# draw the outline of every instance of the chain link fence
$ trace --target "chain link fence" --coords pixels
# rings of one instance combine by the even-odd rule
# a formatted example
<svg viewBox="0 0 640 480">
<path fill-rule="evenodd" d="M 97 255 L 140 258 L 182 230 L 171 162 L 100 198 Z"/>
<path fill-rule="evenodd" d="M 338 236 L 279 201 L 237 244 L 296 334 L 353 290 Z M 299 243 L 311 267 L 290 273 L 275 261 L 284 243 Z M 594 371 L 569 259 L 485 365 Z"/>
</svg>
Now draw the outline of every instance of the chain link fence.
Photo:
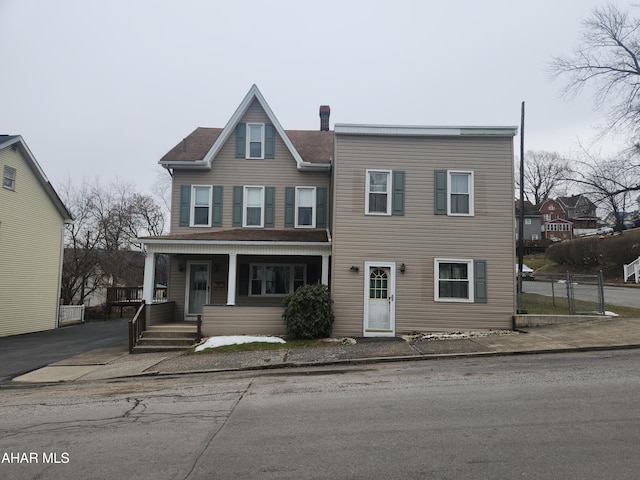
<svg viewBox="0 0 640 480">
<path fill-rule="evenodd" d="M 602 271 L 597 275 L 588 275 L 567 273 L 563 274 L 537 274 L 534 281 L 528 280 L 522 281 L 522 291 L 526 293 L 533 293 L 551 297 L 553 307 L 564 308 L 570 315 L 591 314 L 605 315 L 605 306 Z M 524 310 L 528 307 L 523 305 Z"/>
</svg>

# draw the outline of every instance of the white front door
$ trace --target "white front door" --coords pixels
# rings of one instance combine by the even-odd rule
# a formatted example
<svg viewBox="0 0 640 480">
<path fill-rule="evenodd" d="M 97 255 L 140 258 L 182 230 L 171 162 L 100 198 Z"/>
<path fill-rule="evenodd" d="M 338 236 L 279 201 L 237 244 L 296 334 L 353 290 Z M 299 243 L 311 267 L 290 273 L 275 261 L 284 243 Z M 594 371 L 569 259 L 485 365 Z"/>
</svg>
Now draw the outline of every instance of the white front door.
<svg viewBox="0 0 640 480">
<path fill-rule="evenodd" d="M 185 320 L 196 320 L 196 316 L 202 313 L 202 305 L 209 303 L 210 282 L 209 278 L 210 262 L 187 262 L 187 280 L 185 306 Z"/>
<path fill-rule="evenodd" d="M 365 269 L 364 308 L 364 336 L 395 336 L 395 263 L 383 263 L 365 262 Z"/>
</svg>

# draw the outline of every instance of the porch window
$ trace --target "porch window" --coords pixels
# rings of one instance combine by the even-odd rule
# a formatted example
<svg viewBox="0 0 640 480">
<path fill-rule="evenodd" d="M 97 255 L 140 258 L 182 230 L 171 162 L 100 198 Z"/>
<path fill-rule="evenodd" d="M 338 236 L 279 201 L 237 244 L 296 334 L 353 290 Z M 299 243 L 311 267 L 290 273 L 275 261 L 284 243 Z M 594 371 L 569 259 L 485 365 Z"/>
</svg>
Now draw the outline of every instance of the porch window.
<svg viewBox="0 0 640 480">
<path fill-rule="evenodd" d="M 206 227 L 211 226 L 211 204 L 212 186 L 192 186 L 192 195 L 193 201 L 191 213 L 191 226 L 204 226 Z"/>
<path fill-rule="evenodd" d="M 296 216 L 295 223 L 296 227 L 315 227 L 315 211 L 314 207 L 316 203 L 316 191 L 315 187 L 296 187 Z"/>
<path fill-rule="evenodd" d="M 251 274 L 250 285 L 250 295 L 255 296 L 283 296 L 292 293 L 299 287 L 305 284 L 306 276 L 306 265 L 257 265 L 253 264 L 250 269 Z"/>
<path fill-rule="evenodd" d="M 261 187 L 244 187 L 244 206 L 243 210 L 244 214 L 243 223 L 244 227 L 264 227 L 264 187 L 260 186 Z"/>
</svg>

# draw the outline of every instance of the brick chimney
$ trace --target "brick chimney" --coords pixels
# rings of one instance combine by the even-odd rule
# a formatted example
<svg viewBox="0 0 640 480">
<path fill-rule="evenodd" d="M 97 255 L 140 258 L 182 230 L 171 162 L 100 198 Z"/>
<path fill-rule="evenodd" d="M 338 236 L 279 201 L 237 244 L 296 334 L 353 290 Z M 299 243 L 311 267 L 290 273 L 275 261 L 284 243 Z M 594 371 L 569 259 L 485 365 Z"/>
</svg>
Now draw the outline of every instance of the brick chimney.
<svg viewBox="0 0 640 480">
<path fill-rule="evenodd" d="M 320 108 L 319 113 L 321 121 L 320 122 L 320 131 L 329 131 L 329 127 L 330 107 L 327 105 L 321 105 Z"/>
</svg>

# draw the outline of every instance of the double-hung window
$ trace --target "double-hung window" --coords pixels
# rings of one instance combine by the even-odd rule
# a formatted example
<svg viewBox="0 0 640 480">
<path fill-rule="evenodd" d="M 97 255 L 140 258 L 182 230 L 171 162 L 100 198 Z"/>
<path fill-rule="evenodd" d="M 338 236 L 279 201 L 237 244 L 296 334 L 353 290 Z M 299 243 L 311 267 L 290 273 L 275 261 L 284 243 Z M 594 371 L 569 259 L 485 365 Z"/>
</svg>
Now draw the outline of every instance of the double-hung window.
<svg viewBox="0 0 640 480">
<path fill-rule="evenodd" d="M 473 302 L 473 269 L 474 261 L 467 259 L 435 259 L 435 301 L 441 301 L 464 302 Z"/>
<path fill-rule="evenodd" d="M 191 213 L 191 219 L 190 226 L 200 226 L 207 227 L 211 226 L 211 218 L 212 190 L 212 186 L 192 186 L 192 192 L 191 196 L 192 200 Z"/>
<path fill-rule="evenodd" d="M 315 210 L 316 200 L 316 187 L 296 187 L 296 198 L 295 221 L 295 227 L 305 227 L 314 228 L 316 223 L 316 214 Z"/>
<path fill-rule="evenodd" d="M 306 269 L 305 265 L 273 265 L 255 264 L 250 266 L 250 295 L 257 296 L 280 296 L 287 295 L 294 292 L 297 288 L 305 284 L 306 274 Z"/>
<path fill-rule="evenodd" d="M 385 170 L 366 170 L 366 200 L 365 213 L 373 215 L 391 215 L 391 202 L 392 198 L 391 191 L 391 171 Z"/>
<path fill-rule="evenodd" d="M 448 189 L 449 193 L 448 212 L 449 215 L 473 215 L 473 172 L 469 171 L 448 171 Z"/>
<path fill-rule="evenodd" d="M 5 165 L 3 175 L 3 187 L 10 190 L 15 190 L 16 172 L 14 168 Z"/>
<path fill-rule="evenodd" d="M 245 186 L 244 188 L 243 223 L 243 227 L 264 227 L 264 197 L 265 187 L 261 186 Z"/>
<path fill-rule="evenodd" d="M 247 123 L 247 143 L 246 150 L 248 153 L 247 158 L 254 159 L 264 159 L 264 154 L 265 132 L 264 124 Z"/>
</svg>

